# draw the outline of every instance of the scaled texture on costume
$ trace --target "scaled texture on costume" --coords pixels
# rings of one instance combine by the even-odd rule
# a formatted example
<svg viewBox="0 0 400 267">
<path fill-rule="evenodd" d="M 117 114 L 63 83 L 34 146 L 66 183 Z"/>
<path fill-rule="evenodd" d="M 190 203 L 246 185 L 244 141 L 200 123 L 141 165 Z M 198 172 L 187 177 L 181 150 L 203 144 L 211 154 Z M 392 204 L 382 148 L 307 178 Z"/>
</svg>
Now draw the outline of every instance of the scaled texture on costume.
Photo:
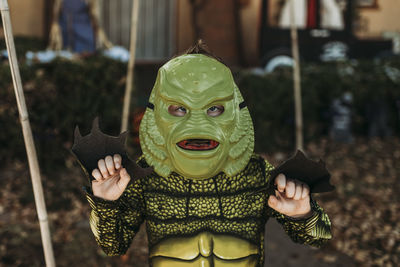
<svg viewBox="0 0 400 267">
<path fill-rule="evenodd" d="M 273 167 L 267 163 L 259 156 L 253 155 L 245 169 L 234 177 L 228 177 L 224 174 L 220 174 L 212 178 L 203 180 L 189 180 L 175 173 L 167 177 L 163 177 L 154 173 L 145 179 L 138 180 L 129 186 L 118 201 L 106 201 L 95 197 L 88 192 L 87 197 L 92 206 L 91 224 L 96 240 L 108 255 L 120 255 L 125 253 L 138 229 L 145 220 L 149 243 L 150 254 L 156 246 L 169 238 L 194 236 L 202 232 L 209 232 L 217 235 L 229 235 L 245 240 L 249 243 L 248 248 L 253 244 L 257 248 L 256 253 L 245 256 L 255 257 L 257 264 L 252 266 L 262 266 L 264 259 L 264 230 L 267 220 L 271 217 L 276 218 L 283 226 L 285 230 L 293 241 L 312 245 L 318 247 L 331 238 L 330 229 L 330 222 L 327 216 L 316 203 L 312 200 L 313 216 L 305 220 L 295 220 L 277 212 L 268 207 L 266 200 L 268 196 L 265 191 L 254 193 L 267 184 L 269 178 L 268 173 Z M 200 252 L 195 250 L 194 255 L 199 256 Z M 141 163 L 145 164 L 144 158 Z"/>
</svg>

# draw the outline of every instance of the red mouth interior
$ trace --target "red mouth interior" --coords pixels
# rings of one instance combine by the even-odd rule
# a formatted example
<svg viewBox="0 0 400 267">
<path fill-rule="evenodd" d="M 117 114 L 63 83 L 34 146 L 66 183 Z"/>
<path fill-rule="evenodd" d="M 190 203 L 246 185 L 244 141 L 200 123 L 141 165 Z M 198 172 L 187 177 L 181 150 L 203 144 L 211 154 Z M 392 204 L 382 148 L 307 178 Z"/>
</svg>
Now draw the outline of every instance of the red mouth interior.
<svg viewBox="0 0 400 267">
<path fill-rule="evenodd" d="M 181 148 L 187 150 L 210 150 L 215 148 L 220 144 L 216 141 L 207 139 L 188 139 L 178 142 L 177 145 Z"/>
</svg>

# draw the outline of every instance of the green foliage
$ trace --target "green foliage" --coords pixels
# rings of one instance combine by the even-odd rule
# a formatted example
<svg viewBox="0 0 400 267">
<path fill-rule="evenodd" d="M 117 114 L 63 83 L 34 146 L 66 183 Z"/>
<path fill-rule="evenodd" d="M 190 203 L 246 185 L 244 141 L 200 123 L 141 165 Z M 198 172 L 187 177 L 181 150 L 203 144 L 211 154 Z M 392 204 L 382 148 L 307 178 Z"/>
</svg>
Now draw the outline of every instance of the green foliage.
<svg viewBox="0 0 400 267">
<path fill-rule="evenodd" d="M 40 161 L 44 167 L 58 166 L 63 163 L 69 154 L 73 139 L 73 130 L 76 125 L 80 125 L 82 133 L 88 133 L 93 117 L 100 116 L 102 123 L 102 129 L 111 134 L 119 134 L 121 108 L 124 91 L 124 80 L 127 65 L 101 57 L 92 57 L 78 62 L 57 60 L 50 64 L 29 66 L 21 65 L 21 72 L 24 85 L 25 96 L 29 112 L 33 132 Z M 2 148 L 0 155 L 0 160 L 19 158 L 25 160 L 25 151 L 14 93 L 11 81 L 8 63 L 0 66 L 0 88 L 0 123 L 2 130 L 0 134 L 0 141 Z"/>
<path fill-rule="evenodd" d="M 353 111 L 353 132 L 357 135 L 367 135 L 368 120 L 366 112 L 366 106 L 373 101 L 379 99 L 386 103 L 390 118 L 390 126 L 397 135 L 400 131 L 399 118 L 396 107 L 396 100 L 400 100 L 400 60 L 395 58 L 390 60 L 375 62 L 370 61 L 360 62 L 354 62 L 307 64 L 302 65 L 302 97 L 304 132 L 305 141 L 307 142 L 324 135 L 328 135 L 330 123 L 330 109 L 333 99 L 340 97 L 345 92 L 351 92 L 354 98 Z M 238 84 L 247 102 L 255 124 L 256 140 L 256 151 L 269 151 L 279 149 L 293 150 L 294 146 L 294 136 L 295 128 L 292 73 L 290 69 L 280 69 L 275 72 L 261 77 L 248 73 L 237 73 Z"/>
</svg>

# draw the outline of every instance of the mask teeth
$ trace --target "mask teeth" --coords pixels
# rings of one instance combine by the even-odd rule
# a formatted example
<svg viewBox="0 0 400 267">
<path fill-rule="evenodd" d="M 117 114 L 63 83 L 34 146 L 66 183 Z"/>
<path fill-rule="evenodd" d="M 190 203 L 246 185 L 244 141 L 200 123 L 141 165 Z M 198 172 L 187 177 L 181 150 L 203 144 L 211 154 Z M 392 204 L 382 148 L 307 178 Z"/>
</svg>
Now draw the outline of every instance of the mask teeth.
<svg viewBox="0 0 400 267">
<path fill-rule="evenodd" d="M 218 146 L 218 142 L 217 142 L 213 140 L 212 139 L 210 143 L 211 147 L 215 147 Z"/>
</svg>

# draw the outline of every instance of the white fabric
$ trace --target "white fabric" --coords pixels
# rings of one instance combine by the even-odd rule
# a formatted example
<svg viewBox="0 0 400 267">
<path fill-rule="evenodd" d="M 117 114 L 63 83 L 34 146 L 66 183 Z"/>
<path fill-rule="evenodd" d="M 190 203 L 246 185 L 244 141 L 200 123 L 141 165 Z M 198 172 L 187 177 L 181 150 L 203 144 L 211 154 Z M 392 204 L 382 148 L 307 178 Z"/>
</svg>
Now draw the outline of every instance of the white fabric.
<svg viewBox="0 0 400 267">
<path fill-rule="evenodd" d="M 340 30 L 344 29 L 344 25 L 343 16 L 342 12 L 338 4 L 335 0 L 321 0 L 322 1 L 321 20 L 321 26 L 322 28 L 331 29 L 335 29 Z"/>
<path fill-rule="evenodd" d="M 290 1 L 294 1 L 294 23 L 297 28 L 301 28 L 302 29 L 306 28 L 307 14 L 307 0 L 286 0 L 284 5 L 282 9 L 279 23 L 280 27 L 285 28 L 290 28 L 291 24 L 291 22 Z"/>
</svg>

